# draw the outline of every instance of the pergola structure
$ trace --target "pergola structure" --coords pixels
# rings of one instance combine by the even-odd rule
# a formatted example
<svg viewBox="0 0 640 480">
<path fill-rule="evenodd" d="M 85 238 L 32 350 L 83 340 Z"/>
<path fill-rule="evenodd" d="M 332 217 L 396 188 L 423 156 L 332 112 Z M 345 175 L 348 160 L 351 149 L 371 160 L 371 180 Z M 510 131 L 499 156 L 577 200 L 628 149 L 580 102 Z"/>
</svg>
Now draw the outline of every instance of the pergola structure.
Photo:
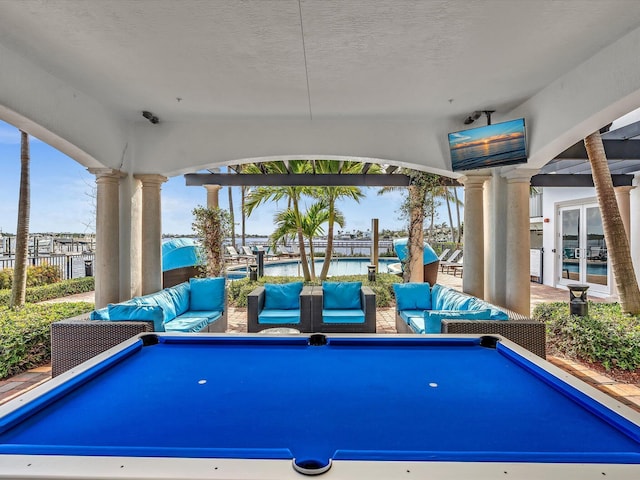
<svg viewBox="0 0 640 480">
<path fill-rule="evenodd" d="M 220 1 L 124 0 L 46 2 L 28 0 L 0 3 L 0 118 L 43 140 L 78 161 L 97 176 L 97 230 L 96 300 L 97 306 L 161 288 L 161 185 L 169 177 L 221 166 L 294 159 L 345 159 L 428 171 L 456 178 L 465 188 L 465 253 L 464 290 L 522 313 L 529 312 L 528 200 L 531 176 L 571 145 L 640 105 L 640 63 L 633 61 L 640 45 L 640 2 L 633 0 L 592 1 L 582 0 L 521 2 L 440 0 L 262 0 L 239 2 Z M 461 130 L 472 111 L 492 110 L 494 122 L 525 117 L 529 152 L 527 165 L 462 173 L 451 171 L 446 133 Z"/>
</svg>

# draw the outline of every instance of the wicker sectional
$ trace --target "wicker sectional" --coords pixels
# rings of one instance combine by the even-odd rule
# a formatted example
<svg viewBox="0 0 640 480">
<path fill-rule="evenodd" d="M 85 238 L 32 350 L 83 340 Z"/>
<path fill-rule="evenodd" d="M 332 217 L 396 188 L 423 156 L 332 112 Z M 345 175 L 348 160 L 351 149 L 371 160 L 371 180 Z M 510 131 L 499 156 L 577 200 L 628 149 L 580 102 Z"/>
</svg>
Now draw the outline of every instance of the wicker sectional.
<svg viewBox="0 0 640 480">
<path fill-rule="evenodd" d="M 546 328 L 544 323 L 534 320 L 526 316 L 498 306 L 492 305 L 491 306 L 508 314 L 509 320 L 476 320 L 444 319 L 441 323 L 441 333 L 458 334 L 496 334 L 501 335 L 543 358 L 546 356 Z M 406 321 L 401 318 L 396 308 L 395 317 L 397 333 L 412 334 L 416 333 Z M 460 295 L 468 296 L 461 292 Z"/>
</svg>

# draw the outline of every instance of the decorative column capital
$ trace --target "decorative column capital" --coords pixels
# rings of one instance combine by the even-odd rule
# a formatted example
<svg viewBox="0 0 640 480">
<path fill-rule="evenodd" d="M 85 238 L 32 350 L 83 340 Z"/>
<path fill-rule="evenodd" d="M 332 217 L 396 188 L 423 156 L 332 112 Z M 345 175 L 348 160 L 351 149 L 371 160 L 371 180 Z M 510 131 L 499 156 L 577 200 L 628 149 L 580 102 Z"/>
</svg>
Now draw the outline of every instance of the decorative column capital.
<svg viewBox="0 0 640 480">
<path fill-rule="evenodd" d="M 206 190 L 207 188 L 207 191 L 217 192 L 218 191 L 222 188 L 222 186 L 217 184 L 207 184 L 203 185 Z"/>
<path fill-rule="evenodd" d="M 92 174 L 96 176 L 96 180 L 106 179 L 111 180 L 119 180 L 122 178 L 126 178 L 127 174 L 117 169 L 105 168 L 88 168 L 87 170 Z"/>
<path fill-rule="evenodd" d="M 618 193 L 623 194 L 629 194 L 631 190 L 635 189 L 637 187 L 633 186 L 616 186 L 615 185 L 614 190 L 617 195 Z"/>
<path fill-rule="evenodd" d="M 133 174 L 134 178 L 141 181 L 143 187 L 148 186 L 159 186 L 168 180 L 168 178 L 162 175 L 158 174 Z"/>
<path fill-rule="evenodd" d="M 539 169 L 515 168 L 502 172 L 501 174 L 507 181 L 507 183 L 525 183 L 530 184 L 531 178 L 539 172 Z"/>
<path fill-rule="evenodd" d="M 465 175 L 457 179 L 459 183 L 460 183 L 464 186 L 465 190 L 471 188 L 482 188 L 485 182 L 491 178 L 490 176 L 486 175 Z"/>
</svg>

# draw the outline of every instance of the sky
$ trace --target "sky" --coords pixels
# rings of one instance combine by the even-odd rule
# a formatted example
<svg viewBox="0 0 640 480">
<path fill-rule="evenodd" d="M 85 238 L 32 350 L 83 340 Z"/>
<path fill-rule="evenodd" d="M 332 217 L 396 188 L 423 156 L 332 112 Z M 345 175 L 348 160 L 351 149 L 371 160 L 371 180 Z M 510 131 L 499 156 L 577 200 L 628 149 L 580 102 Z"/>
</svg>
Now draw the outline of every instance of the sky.
<svg viewBox="0 0 640 480">
<path fill-rule="evenodd" d="M 31 176 L 31 213 L 29 230 L 33 233 L 95 233 L 95 201 L 92 195 L 96 178 L 77 162 L 43 142 L 30 136 Z M 16 233 L 20 170 L 20 132 L 10 124 L 0 122 L 0 232 Z M 398 212 L 402 199 L 402 192 L 391 192 L 384 195 L 377 195 L 378 188 L 362 188 L 366 196 L 359 204 L 353 201 L 343 201 L 338 204 L 346 219 L 345 232 L 366 231 L 371 228 L 371 218 L 379 218 L 379 229 L 403 230 L 407 223 L 401 219 Z M 191 226 L 193 207 L 206 205 L 206 191 L 204 187 L 186 187 L 184 177 L 180 175 L 172 178 L 162 185 L 162 230 L 164 234 L 193 234 Z M 282 201 L 280 205 L 273 203 L 258 207 L 246 223 L 246 234 L 268 235 L 274 230 L 273 217 L 278 210 L 286 208 L 286 204 Z M 240 221 L 240 188 L 235 186 L 233 199 L 236 223 Z M 219 203 L 221 208 L 228 209 L 228 191 L 226 187 L 219 192 Z M 436 223 L 449 222 L 443 206 Z M 240 226 L 236 225 L 236 233 L 240 235 Z"/>
<path fill-rule="evenodd" d="M 30 233 L 95 233 L 95 218 L 94 195 L 95 177 L 79 163 L 34 137 L 30 137 L 31 173 L 31 200 Z M 16 233 L 20 170 L 20 132 L 11 125 L 0 121 L 0 232 Z M 363 188 L 366 197 L 359 202 L 343 201 L 338 204 L 346 219 L 345 232 L 370 230 L 372 218 L 379 218 L 379 229 L 403 230 L 407 223 L 399 217 L 399 209 L 403 196 L 402 192 L 391 192 L 384 195 L 377 195 L 378 188 Z M 162 234 L 188 235 L 193 233 L 191 225 L 193 207 L 206 205 L 206 190 L 202 187 L 186 187 L 184 177 L 178 176 L 169 179 L 162 187 Z M 280 205 L 273 203 L 259 207 L 246 222 L 246 234 L 269 235 L 273 230 L 273 217 L 278 210 L 287 207 L 284 203 Z M 613 123 L 612 130 L 640 120 L 640 108 L 620 118 Z M 240 217 L 240 190 L 237 186 L 234 190 L 234 208 L 237 224 Z M 219 200 L 221 208 L 228 209 L 228 191 L 226 187 L 220 191 Z M 445 207 L 438 208 L 436 223 L 449 222 Z M 235 230 L 239 236 L 240 228 L 238 224 Z"/>
</svg>

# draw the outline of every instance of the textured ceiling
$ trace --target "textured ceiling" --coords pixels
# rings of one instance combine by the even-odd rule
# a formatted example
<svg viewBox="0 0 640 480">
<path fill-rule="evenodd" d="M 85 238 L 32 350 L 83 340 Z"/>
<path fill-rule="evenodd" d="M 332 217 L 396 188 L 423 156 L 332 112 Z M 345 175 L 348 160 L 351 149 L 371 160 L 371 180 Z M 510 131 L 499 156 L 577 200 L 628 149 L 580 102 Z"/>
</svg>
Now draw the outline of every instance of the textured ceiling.
<svg viewBox="0 0 640 480">
<path fill-rule="evenodd" d="M 482 0 L 371 1 L 367 0 L 321 1 L 304 0 L 192 1 L 159 0 L 43 1 L 0 1 L 0 43 L 45 68 L 50 73 L 127 118 L 138 119 L 140 110 L 150 109 L 165 121 L 186 121 L 205 117 L 277 117 L 310 118 L 357 116 L 440 118 L 462 118 L 474 110 L 490 108 L 500 111 L 510 110 L 640 24 L 640 1 L 542 0 L 530 1 Z"/>
</svg>

